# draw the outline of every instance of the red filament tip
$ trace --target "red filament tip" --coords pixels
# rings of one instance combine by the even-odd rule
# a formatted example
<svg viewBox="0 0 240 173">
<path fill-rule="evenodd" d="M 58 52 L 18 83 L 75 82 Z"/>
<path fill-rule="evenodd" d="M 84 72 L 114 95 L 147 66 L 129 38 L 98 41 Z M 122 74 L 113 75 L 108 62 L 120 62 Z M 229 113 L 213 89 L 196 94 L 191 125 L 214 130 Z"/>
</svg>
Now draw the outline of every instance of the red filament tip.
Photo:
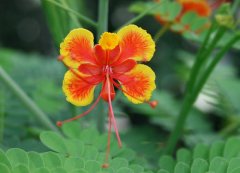
<svg viewBox="0 0 240 173">
<path fill-rule="evenodd" d="M 102 165 L 102 168 L 108 168 L 109 166 L 110 165 L 106 163 Z"/>
<path fill-rule="evenodd" d="M 154 101 L 150 101 L 149 104 L 153 109 L 158 105 L 158 101 L 156 100 L 152 100 Z"/>
<path fill-rule="evenodd" d="M 59 55 L 57 59 L 58 61 L 62 61 L 64 57 L 60 55 Z"/>
<path fill-rule="evenodd" d="M 56 125 L 59 127 L 61 127 L 63 123 L 61 121 L 57 121 Z"/>
</svg>

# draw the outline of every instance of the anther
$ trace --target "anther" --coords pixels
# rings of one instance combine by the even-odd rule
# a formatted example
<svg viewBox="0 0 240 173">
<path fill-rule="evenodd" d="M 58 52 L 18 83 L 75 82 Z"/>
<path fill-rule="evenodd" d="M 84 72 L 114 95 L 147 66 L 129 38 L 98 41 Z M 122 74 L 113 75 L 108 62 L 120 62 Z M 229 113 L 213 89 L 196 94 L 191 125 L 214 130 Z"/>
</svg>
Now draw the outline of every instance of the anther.
<svg viewBox="0 0 240 173">
<path fill-rule="evenodd" d="M 106 163 L 102 165 L 102 168 L 108 168 L 110 166 L 108 165 L 110 164 Z"/>
<path fill-rule="evenodd" d="M 158 105 L 158 101 L 157 100 L 154 100 L 147 103 L 149 104 L 152 108 L 154 108 Z"/>
<path fill-rule="evenodd" d="M 56 124 L 58 127 L 61 127 L 63 123 L 61 121 L 57 121 Z"/>
<path fill-rule="evenodd" d="M 65 58 L 61 55 L 59 55 L 57 59 L 59 61 L 61 61 Z"/>
</svg>

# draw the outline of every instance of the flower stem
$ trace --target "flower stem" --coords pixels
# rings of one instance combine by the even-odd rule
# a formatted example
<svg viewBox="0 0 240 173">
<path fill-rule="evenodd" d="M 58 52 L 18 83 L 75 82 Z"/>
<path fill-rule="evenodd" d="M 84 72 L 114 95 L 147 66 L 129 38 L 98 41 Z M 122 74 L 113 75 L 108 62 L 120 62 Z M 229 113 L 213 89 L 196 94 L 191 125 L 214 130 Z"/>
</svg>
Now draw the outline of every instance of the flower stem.
<svg viewBox="0 0 240 173">
<path fill-rule="evenodd" d="M 75 15 L 68 11 L 70 17 L 74 23 L 76 27 L 82 27 L 81 23 L 79 22 L 76 16 L 77 15 Z M 63 5 L 67 8 L 69 8 L 67 0 L 61 0 L 62 5 Z"/>
<path fill-rule="evenodd" d="M 73 14 L 81 20 L 87 23 L 92 26 L 96 27 L 97 26 L 96 22 L 89 18 L 83 15 L 68 7 L 63 5 L 63 4 L 57 2 L 53 0 L 45 0 L 47 1 L 67 11 L 68 11 L 68 12 Z"/>
<path fill-rule="evenodd" d="M 166 24 L 162 27 L 161 28 L 156 34 L 153 39 L 154 39 L 155 43 L 157 43 L 160 37 L 162 37 L 164 34 L 165 33 L 167 32 L 171 25 L 171 23 L 168 23 Z"/>
<path fill-rule="evenodd" d="M 141 19 L 145 16 L 151 11 L 155 8 L 159 6 L 159 5 L 163 3 L 162 1 L 161 3 L 157 3 L 155 4 L 151 7 L 147 9 L 138 15 L 127 22 L 120 27 L 121 28 L 125 26 L 130 24 L 135 23 Z"/>
<path fill-rule="evenodd" d="M 59 132 L 55 125 L 51 122 L 47 115 L 34 103 L 34 101 L 29 98 L 26 94 L 15 82 L 4 70 L 0 65 L 0 79 L 5 83 L 9 90 L 10 90 L 19 98 L 29 111 L 31 111 L 33 115 L 35 115 L 38 120 L 47 128 L 57 132 Z"/>
<path fill-rule="evenodd" d="M 108 16 L 109 0 L 99 0 L 99 4 L 98 19 L 97 36 L 98 40 L 99 40 L 102 33 L 108 30 Z M 103 104 L 103 102 L 104 101 L 100 100 L 98 108 L 98 114 L 97 123 L 97 127 L 99 132 L 104 132 L 105 128 L 104 129 L 105 120 L 104 109 Z"/>
<path fill-rule="evenodd" d="M 0 86 L 0 143 L 4 142 L 3 141 L 4 127 L 4 93 L 3 88 L 4 87 Z"/>
<path fill-rule="evenodd" d="M 211 42 L 210 42 L 208 48 L 207 46 L 207 42 L 208 44 L 214 26 L 212 26 L 212 27 L 207 35 L 201 48 L 198 54 L 194 65 L 191 71 L 190 77 L 187 83 L 187 86 L 185 92 L 185 96 L 184 98 L 182 107 L 179 113 L 175 127 L 171 134 L 167 143 L 167 145 L 166 152 L 169 154 L 173 153 L 174 149 L 181 134 L 186 120 L 193 105 L 199 93 L 204 85 L 212 70 L 207 74 L 203 72 L 204 80 L 200 78 L 200 82 L 197 81 L 199 77 L 198 76 L 202 73 L 200 73 L 203 68 L 203 66 L 208 58 L 211 54 L 219 40 L 221 39 L 224 34 L 226 30 L 226 29 L 222 27 L 218 28 L 218 30 Z M 228 44 L 222 49 L 229 49 L 229 48 Z M 210 68 L 214 68 L 216 66 L 214 66 Z M 222 53 L 220 59 L 223 55 Z M 205 68 L 204 68 L 206 70 L 210 70 Z M 193 89 L 196 88 L 195 90 Z"/>
<path fill-rule="evenodd" d="M 108 12 L 109 4 L 109 0 L 99 0 L 99 4 L 98 19 L 98 24 L 97 33 L 98 39 L 99 39 L 102 33 L 108 30 Z"/>
</svg>

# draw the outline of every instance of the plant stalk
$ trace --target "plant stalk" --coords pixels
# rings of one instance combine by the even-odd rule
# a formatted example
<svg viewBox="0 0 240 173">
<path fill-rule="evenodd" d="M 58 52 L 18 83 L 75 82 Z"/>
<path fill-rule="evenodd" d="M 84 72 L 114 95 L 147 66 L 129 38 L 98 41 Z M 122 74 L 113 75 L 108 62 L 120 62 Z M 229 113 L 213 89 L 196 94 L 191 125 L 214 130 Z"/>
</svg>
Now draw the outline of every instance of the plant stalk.
<svg viewBox="0 0 240 173">
<path fill-rule="evenodd" d="M 215 36 L 211 42 L 209 43 L 209 47 L 207 48 L 205 47 L 206 45 L 209 40 L 212 30 L 211 28 L 210 30 L 206 37 L 203 45 L 199 52 L 192 70 L 191 71 L 190 77 L 187 83 L 187 88 L 186 86 L 184 101 L 178 117 L 176 123 L 175 127 L 171 134 L 167 143 L 167 146 L 166 151 L 168 154 L 172 154 L 174 150 L 178 140 L 179 139 L 184 127 L 186 120 L 193 105 L 198 95 L 205 83 L 207 81 L 200 81 L 204 83 L 198 83 L 198 76 L 205 62 L 211 54 L 219 40 L 221 39 L 224 34 L 226 30 L 225 28 L 221 27 L 220 27 L 215 35 Z M 194 88 L 196 88 L 199 90 L 194 91 Z"/>
<path fill-rule="evenodd" d="M 60 3 L 57 2 L 53 0 L 45 0 L 67 11 L 73 14 L 79 18 L 81 20 L 87 23 L 92 26 L 96 27 L 97 26 L 96 22 L 89 18 L 81 14 L 70 8 L 65 6 Z"/>
<path fill-rule="evenodd" d="M 153 39 L 155 42 L 156 44 L 158 42 L 159 38 L 163 36 L 164 34 L 165 33 L 166 33 L 171 26 L 171 23 L 167 23 L 169 24 L 166 24 L 162 27 L 161 28 L 156 34 Z"/>
<path fill-rule="evenodd" d="M 109 4 L 109 0 L 99 0 L 99 4 L 98 19 L 97 36 L 98 40 L 99 40 L 102 33 L 108 31 L 108 20 Z M 104 126 L 105 124 L 105 120 L 104 109 L 103 102 L 101 99 L 98 106 L 98 114 L 97 123 L 97 127 L 100 133 L 104 132 L 105 128 Z M 101 93 L 101 88 L 100 91 Z"/>
</svg>

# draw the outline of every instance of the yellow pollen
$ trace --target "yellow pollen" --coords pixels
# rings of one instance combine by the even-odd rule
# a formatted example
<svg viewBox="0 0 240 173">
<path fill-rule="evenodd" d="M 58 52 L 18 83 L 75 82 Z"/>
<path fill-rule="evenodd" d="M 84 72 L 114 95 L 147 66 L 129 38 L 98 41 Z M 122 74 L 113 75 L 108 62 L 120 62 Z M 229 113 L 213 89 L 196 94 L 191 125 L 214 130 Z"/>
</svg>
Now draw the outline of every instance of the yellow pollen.
<svg viewBox="0 0 240 173">
<path fill-rule="evenodd" d="M 115 33 L 104 32 L 101 36 L 101 37 L 99 41 L 100 46 L 105 50 L 111 50 L 115 48 L 119 43 L 119 38 L 117 34 Z"/>
</svg>

